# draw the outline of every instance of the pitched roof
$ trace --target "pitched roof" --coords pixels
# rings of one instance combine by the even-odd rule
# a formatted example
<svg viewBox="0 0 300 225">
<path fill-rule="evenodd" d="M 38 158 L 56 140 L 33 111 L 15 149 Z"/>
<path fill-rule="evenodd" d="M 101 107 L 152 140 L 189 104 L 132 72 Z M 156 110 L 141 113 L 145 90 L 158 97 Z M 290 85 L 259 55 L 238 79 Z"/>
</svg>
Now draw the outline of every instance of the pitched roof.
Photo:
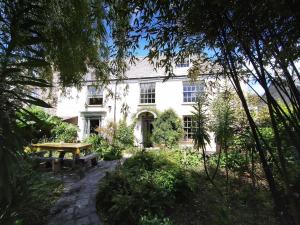
<svg viewBox="0 0 300 225">
<path fill-rule="evenodd" d="M 129 65 L 129 69 L 127 70 L 125 74 L 126 78 L 142 78 L 161 77 L 165 77 L 166 75 L 164 72 L 163 68 L 159 68 L 155 69 L 154 67 L 148 60 L 143 58 L 139 58 L 134 64 Z"/>
<path fill-rule="evenodd" d="M 156 68 L 154 66 L 147 58 L 143 57 L 137 57 L 137 60 L 133 63 L 128 65 L 128 69 L 125 73 L 125 79 L 136 79 L 159 78 L 166 78 L 167 76 L 166 71 L 165 73 L 165 68 L 162 67 Z M 209 62 L 199 62 L 201 63 L 197 63 L 197 73 L 202 74 L 209 74 L 216 73 L 220 72 L 220 67 L 216 66 L 217 65 L 212 66 Z M 192 61 L 189 66 L 190 67 L 176 67 L 174 62 L 173 72 L 175 76 L 184 76 L 188 75 L 189 70 L 192 66 Z M 86 75 L 86 81 L 96 80 L 94 79 L 93 78 L 93 72 L 92 72 Z M 110 77 L 112 79 L 116 79 L 116 76 L 112 74 Z"/>
</svg>

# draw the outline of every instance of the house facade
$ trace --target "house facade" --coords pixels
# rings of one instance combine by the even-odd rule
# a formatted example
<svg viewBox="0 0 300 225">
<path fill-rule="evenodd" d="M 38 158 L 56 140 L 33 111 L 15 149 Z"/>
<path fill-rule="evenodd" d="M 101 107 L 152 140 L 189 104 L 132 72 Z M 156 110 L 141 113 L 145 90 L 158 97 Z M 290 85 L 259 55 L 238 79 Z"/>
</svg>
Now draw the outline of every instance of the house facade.
<svg viewBox="0 0 300 225">
<path fill-rule="evenodd" d="M 125 118 L 128 125 L 134 123 L 135 145 L 147 147 L 153 146 L 149 138 L 153 128 L 152 124 L 157 116 L 157 111 L 161 112 L 168 109 L 173 109 L 182 120 L 184 129 L 184 138 L 179 142 L 183 145 L 192 145 L 192 124 L 191 117 L 196 96 L 204 93 L 210 80 L 215 80 L 214 75 L 201 75 L 197 81 L 191 82 L 188 76 L 188 69 L 192 66 L 190 62 L 186 61 L 173 67 L 175 76 L 165 80 L 166 76 L 162 68 L 155 70 L 151 64 L 145 59 L 140 59 L 135 65 L 131 65 L 129 69 L 126 73 L 126 78 L 121 81 L 112 79 L 106 87 L 98 87 L 92 77 L 92 72 L 86 75 L 86 80 L 81 89 L 71 88 L 67 89 L 65 93 L 59 92 L 56 107 L 56 115 L 66 120 L 77 124 L 79 128 L 78 138 L 82 140 L 92 133 L 96 133 L 95 129 L 99 127 L 104 127 L 113 122 L 116 123 Z M 216 146 L 212 143 L 207 150 L 214 151 Z M 213 133 L 210 140 L 214 140 Z"/>
</svg>

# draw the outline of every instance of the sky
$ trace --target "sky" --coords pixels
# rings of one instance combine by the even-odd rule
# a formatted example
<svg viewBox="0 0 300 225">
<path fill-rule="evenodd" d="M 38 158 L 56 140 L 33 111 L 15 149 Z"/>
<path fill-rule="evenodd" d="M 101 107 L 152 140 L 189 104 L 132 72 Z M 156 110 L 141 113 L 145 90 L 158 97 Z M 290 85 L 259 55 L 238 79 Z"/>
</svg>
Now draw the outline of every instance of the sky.
<svg viewBox="0 0 300 225">
<path fill-rule="evenodd" d="M 145 50 L 144 48 L 146 45 L 147 44 L 145 39 L 141 39 L 139 43 L 140 47 L 141 48 L 137 49 L 135 55 L 139 57 L 145 57 L 147 55 L 148 51 L 148 49 Z"/>
<path fill-rule="evenodd" d="M 257 83 L 251 82 L 253 83 L 248 84 L 251 85 L 251 86 L 261 97 L 264 93 L 264 89 Z M 248 91 L 251 93 L 255 94 L 253 90 L 249 87 L 248 86 Z"/>
</svg>

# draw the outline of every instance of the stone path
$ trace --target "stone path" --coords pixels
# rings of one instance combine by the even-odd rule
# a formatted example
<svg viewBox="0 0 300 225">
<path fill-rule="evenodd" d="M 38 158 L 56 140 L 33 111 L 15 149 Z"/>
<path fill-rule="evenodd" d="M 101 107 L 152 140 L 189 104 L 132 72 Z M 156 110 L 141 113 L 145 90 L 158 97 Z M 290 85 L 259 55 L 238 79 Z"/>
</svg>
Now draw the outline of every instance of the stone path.
<svg viewBox="0 0 300 225">
<path fill-rule="evenodd" d="M 101 161 L 97 167 L 93 168 L 86 172 L 84 178 L 78 181 L 70 178 L 65 181 L 65 186 L 63 196 L 58 200 L 53 208 L 50 213 L 50 220 L 48 225 L 102 225 L 96 212 L 96 196 L 98 189 L 98 184 L 100 180 L 104 177 L 107 171 L 112 170 L 122 161 L 118 160 L 105 162 L 107 161 Z"/>
</svg>

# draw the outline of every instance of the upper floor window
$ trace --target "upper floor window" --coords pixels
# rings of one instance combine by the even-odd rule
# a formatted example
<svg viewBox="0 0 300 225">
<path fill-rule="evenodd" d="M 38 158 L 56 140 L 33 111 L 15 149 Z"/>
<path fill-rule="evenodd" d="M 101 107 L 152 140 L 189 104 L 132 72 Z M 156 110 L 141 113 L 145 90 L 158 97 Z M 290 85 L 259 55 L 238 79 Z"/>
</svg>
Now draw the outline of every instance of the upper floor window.
<svg viewBox="0 0 300 225">
<path fill-rule="evenodd" d="M 155 103 L 155 83 L 153 82 L 151 83 L 141 83 L 140 86 L 140 103 L 144 104 Z"/>
<path fill-rule="evenodd" d="M 188 102 L 186 103 L 192 102 L 196 102 L 197 98 L 202 91 L 203 93 L 203 84 L 200 82 L 183 82 L 183 102 Z"/>
<path fill-rule="evenodd" d="M 176 67 L 178 68 L 189 67 L 190 62 L 189 58 L 186 58 L 182 59 L 176 63 Z"/>
<path fill-rule="evenodd" d="M 96 86 L 90 85 L 89 84 L 88 89 L 87 104 L 90 105 L 103 105 L 103 90 L 100 88 Z"/>
</svg>

